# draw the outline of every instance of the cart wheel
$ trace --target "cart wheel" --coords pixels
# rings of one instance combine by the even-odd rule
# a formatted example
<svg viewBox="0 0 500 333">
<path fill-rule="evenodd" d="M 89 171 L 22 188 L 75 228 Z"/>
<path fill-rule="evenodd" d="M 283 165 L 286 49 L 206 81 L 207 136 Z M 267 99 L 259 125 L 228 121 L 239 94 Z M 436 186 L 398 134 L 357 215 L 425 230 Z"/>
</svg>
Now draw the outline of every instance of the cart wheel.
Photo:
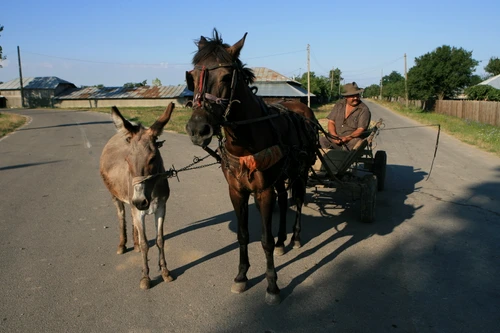
<svg viewBox="0 0 500 333">
<path fill-rule="evenodd" d="M 372 170 L 373 174 L 377 176 L 378 183 L 377 184 L 378 191 L 383 191 L 385 187 L 386 169 L 387 159 L 387 155 L 385 151 L 377 151 L 374 157 L 374 160 Z"/>
<path fill-rule="evenodd" d="M 363 177 L 362 181 L 360 202 L 361 204 L 361 214 L 360 218 L 362 223 L 369 223 L 373 222 L 375 215 L 376 196 L 377 190 L 377 177 L 371 174 Z"/>
</svg>

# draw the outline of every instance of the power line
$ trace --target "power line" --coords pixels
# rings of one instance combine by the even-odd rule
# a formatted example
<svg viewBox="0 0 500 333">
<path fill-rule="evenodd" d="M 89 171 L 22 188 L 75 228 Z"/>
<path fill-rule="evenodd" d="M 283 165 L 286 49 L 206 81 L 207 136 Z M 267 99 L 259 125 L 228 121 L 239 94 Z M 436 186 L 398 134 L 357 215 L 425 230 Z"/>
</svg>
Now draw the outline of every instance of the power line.
<svg viewBox="0 0 500 333">
<path fill-rule="evenodd" d="M 302 52 L 307 51 L 303 49 L 300 50 L 292 51 L 283 53 L 267 55 L 265 56 L 252 57 L 248 58 L 245 57 L 245 59 L 253 59 L 264 58 L 277 56 L 290 54 Z"/>
</svg>

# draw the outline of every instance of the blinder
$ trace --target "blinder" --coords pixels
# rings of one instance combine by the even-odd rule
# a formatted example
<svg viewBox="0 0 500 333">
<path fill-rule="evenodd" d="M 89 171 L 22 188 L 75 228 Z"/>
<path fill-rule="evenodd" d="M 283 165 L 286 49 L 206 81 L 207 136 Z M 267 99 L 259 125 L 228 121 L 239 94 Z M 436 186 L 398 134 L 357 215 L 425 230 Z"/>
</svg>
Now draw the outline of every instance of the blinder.
<svg viewBox="0 0 500 333">
<path fill-rule="evenodd" d="M 186 81 L 188 90 L 194 92 L 194 79 L 191 72 L 193 71 L 186 71 Z"/>
</svg>

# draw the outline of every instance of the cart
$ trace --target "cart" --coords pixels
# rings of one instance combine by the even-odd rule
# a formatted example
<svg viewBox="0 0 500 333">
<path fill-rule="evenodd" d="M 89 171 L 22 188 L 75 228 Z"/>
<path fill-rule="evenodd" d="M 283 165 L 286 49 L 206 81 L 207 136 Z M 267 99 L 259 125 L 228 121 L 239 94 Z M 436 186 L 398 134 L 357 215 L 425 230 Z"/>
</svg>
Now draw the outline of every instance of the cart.
<svg viewBox="0 0 500 333">
<path fill-rule="evenodd" d="M 318 148 L 317 153 L 318 161 L 312 169 L 308 183 L 309 186 L 340 189 L 350 191 L 354 197 L 360 200 L 360 221 L 367 223 L 373 222 L 375 217 L 376 195 L 378 191 L 384 190 L 386 172 L 387 156 L 385 151 L 379 150 L 374 153 L 373 148 L 373 142 L 383 125 L 383 120 L 381 119 L 370 128 L 352 150 L 349 151 Z"/>
</svg>

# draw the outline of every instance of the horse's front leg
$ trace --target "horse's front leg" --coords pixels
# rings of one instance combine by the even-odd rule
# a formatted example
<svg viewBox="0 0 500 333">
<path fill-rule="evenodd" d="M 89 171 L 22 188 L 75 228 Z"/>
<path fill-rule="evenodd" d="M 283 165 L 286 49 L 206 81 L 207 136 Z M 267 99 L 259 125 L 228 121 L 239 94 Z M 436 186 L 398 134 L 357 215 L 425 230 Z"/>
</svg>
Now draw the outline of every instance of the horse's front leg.
<svg viewBox="0 0 500 333">
<path fill-rule="evenodd" d="M 170 272 L 167 268 L 167 265 L 164 252 L 164 240 L 163 227 L 166 208 L 166 199 L 162 203 L 160 199 L 159 200 L 158 206 L 155 212 L 155 221 L 157 232 L 156 244 L 158 248 L 159 252 L 159 257 L 158 261 L 159 267 L 161 271 L 162 277 L 165 282 L 173 281 L 173 278 Z"/>
<path fill-rule="evenodd" d="M 285 186 L 284 182 L 278 181 L 275 185 L 276 190 L 278 194 L 279 219 L 279 227 L 277 240 L 273 254 L 281 256 L 285 253 L 285 242 L 287 237 L 286 228 L 286 217 L 288 206 L 288 197 Z"/>
<path fill-rule="evenodd" d="M 117 251 L 117 254 L 122 254 L 126 252 L 127 235 L 126 226 L 125 212 L 124 203 L 114 196 L 113 195 L 112 200 L 117 210 L 117 214 L 119 223 L 119 236 L 120 240 Z"/>
<path fill-rule="evenodd" d="M 146 235 L 145 224 L 146 211 L 141 211 L 136 208 L 132 205 L 132 215 L 135 229 L 137 229 L 139 244 L 143 261 L 142 276 L 140 283 L 140 288 L 144 290 L 150 288 L 149 268 L 148 263 L 148 249 L 149 249 Z"/>
<path fill-rule="evenodd" d="M 306 191 L 306 185 L 307 174 L 303 178 L 297 179 L 292 188 L 292 198 L 294 199 L 296 207 L 296 213 L 295 220 L 293 228 L 293 234 L 290 243 L 294 248 L 301 248 L 301 237 L 300 239 L 301 225 L 302 207 L 304 202 Z"/>
<path fill-rule="evenodd" d="M 248 280 L 247 273 L 250 266 L 248 254 L 249 233 L 248 230 L 248 205 L 249 193 L 245 192 L 241 192 L 231 187 L 230 186 L 229 191 L 230 198 L 234 208 L 238 224 L 237 231 L 237 236 L 239 244 L 239 260 L 238 273 L 230 290 L 234 293 L 240 293 L 246 290 L 246 284 Z"/>
<path fill-rule="evenodd" d="M 273 252 L 275 247 L 274 240 L 272 233 L 272 212 L 275 201 L 276 201 L 274 188 L 272 187 L 262 192 L 256 194 L 256 199 L 259 203 L 262 225 L 262 230 L 261 243 L 265 253 L 266 261 L 266 277 L 268 284 L 268 286 L 265 299 L 267 304 L 273 305 L 281 303 L 280 295 L 280 291 L 277 285 L 277 275 L 274 263 L 274 259 Z"/>
</svg>

